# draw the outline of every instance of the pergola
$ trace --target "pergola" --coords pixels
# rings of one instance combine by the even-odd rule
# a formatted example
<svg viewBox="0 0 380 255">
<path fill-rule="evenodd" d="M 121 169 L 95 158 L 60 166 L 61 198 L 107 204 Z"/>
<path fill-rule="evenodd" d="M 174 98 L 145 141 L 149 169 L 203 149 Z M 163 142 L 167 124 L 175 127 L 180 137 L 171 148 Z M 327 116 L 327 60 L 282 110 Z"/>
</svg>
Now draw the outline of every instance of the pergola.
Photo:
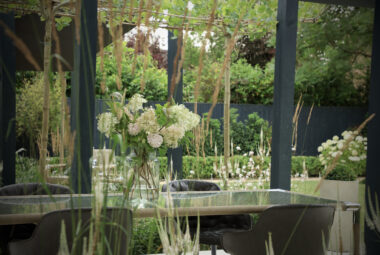
<svg viewBox="0 0 380 255">
<path fill-rule="evenodd" d="M 294 87 L 298 6 L 299 0 L 278 0 L 278 6 L 275 69 L 274 104 L 272 148 L 271 188 L 290 189 L 291 173 L 291 153 L 292 119 L 294 108 Z M 85 43 L 75 43 L 74 49 L 72 101 L 72 127 L 76 132 L 75 148 L 76 152 L 72 166 L 72 182 L 74 189 L 78 192 L 85 193 L 91 191 L 91 174 L 89 164 L 89 159 L 92 153 L 93 137 L 93 122 L 95 117 L 94 104 L 95 97 L 94 88 L 96 47 L 97 35 L 97 1 L 89 0 L 82 0 L 81 13 L 80 41 Z M 0 159 L 3 163 L 2 179 L 3 185 L 15 183 L 15 133 L 14 129 L 15 107 L 15 92 L 14 85 L 16 66 L 15 50 L 11 39 L 6 36 L 2 27 L 0 27 L 0 47 L 1 73 L 0 80 L 1 84 L 0 93 L 1 97 L 0 110 L 1 131 L 0 136 Z M 376 46 L 380 45 L 380 1 L 370 0 L 303 0 L 309 2 L 375 8 L 371 75 L 368 113 L 380 114 L 380 101 L 376 98 L 380 93 L 380 49 Z M 380 119 L 377 115 L 368 125 L 368 140 L 366 182 L 366 204 L 368 205 L 368 191 L 373 199 L 376 194 L 380 194 L 380 163 L 375 159 L 379 155 L 380 141 Z M 365 235 L 367 254 L 376 254 L 380 249 L 380 243 L 375 232 L 366 226 Z M 168 70 L 169 82 L 172 74 L 176 44 L 174 40 L 169 39 Z M 14 30 L 15 24 L 13 14 L 0 14 L 0 20 L 6 24 L 9 28 Z M 181 167 L 181 150 L 173 150 L 174 154 L 179 161 L 175 161 L 175 166 Z M 177 90 L 176 101 L 181 102 L 181 81 Z"/>
</svg>

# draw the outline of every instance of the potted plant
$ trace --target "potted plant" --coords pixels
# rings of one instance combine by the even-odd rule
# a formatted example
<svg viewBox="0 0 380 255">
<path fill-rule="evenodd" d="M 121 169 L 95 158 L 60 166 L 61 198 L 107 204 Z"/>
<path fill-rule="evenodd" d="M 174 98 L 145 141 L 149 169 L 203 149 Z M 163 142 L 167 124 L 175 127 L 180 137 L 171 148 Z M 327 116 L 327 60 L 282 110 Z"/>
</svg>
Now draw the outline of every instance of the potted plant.
<svg viewBox="0 0 380 255">
<path fill-rule="evenodd" d="M 324 179 L 320 188 L 320 195 L 323 197 L 338 200 L 358 203 L 359 187 L 359 183 L 357 179 L 359 173 L 364 175 L 366 161 L 367 139 L 359 134 L 355 131 L 344 131 L 341 138 L 335 136 L 323 143 L 318 148 L 320 161 L 324 167 L 323 175 Z M 329 249 L 336 251 L 350 251 L 353 246 L 353 234 L 352 230 L 353 226 L 353 220 L 352 212 L 342 212 L 339 208 L 336 211 L 334 221 L 331 232 L 330 245 Z"/>
</svg>

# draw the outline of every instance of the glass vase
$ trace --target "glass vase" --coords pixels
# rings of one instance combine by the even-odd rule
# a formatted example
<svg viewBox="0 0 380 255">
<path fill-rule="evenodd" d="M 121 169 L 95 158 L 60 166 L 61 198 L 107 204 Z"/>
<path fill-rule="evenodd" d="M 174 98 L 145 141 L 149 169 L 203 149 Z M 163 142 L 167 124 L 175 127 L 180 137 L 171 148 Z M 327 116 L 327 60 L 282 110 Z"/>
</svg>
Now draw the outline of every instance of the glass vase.
<svg viewBox="0 0 380 255">
<path fill-rule="evenodd" d="M 130 154 L 126 157 L 126 164 L 128 171 L 129 175 L 128 175 L 131 180 L 130 184 L 129 197 L 132 198 L 150 199 L 154 199 L 158 197 L 159 187 L 159 161 L 156 155 L 155 151 L 151 152 L 131 150 Z"/>
</svg>

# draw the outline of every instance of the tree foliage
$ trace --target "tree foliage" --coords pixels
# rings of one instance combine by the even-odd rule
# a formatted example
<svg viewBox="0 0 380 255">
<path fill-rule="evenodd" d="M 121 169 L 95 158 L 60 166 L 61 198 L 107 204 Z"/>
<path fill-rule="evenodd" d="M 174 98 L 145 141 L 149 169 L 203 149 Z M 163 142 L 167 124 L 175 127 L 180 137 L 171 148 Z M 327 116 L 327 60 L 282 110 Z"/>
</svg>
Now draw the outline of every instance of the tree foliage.
<svg viewBox="0 0 380 255">
<path fill-rule="evenodd" d="M 113 92 L 118 91 L 116 83 L 117 75 L 117 66 L 115 56 L 112 49 L 113 45 L 109 45 L 104 49 L 105 53 L 104 58 L 104 68 L 105 76 L 100 71 L 100 59 L 98 56 L 96 66 L 97 70 L 96 75 L 96 94 L 100 97 L 109 97 Z M 126 97 L 129 98 L 140 91 L 140 81 L 143 70 L 143 62 L 144 60 L 142 55 L 137 56 L 136 70 L 134 74 L 132 74 L 131 69 L 132 69 L 133 49 L 126 47 L 125 41 L 123 44 L 123 58 L 121 63 L 122 67 L 121 79 L 122 83 L 122 87 L 121 91 L 126 90 Z M 167 75 L 165 69 L 159 69 L 156 65 L 156 63 L 149 54 L 148 61 L 148 67 L 145 71 L 145 76 L 146 88 L 142 94 L 148 100 L 162 101 L 166 100 L 167 94 Z M 103 78 L 105 77 L 106 91 L 102 93 L 100 84 Z"/>
<path fill-rule="evenodd" d="M 43 97 L 44 89 L 42 75 L 38 75 L 32 82 L 28 80 L 25 82 L 25 86 L 19 89 L 16 100 L 16 134 L 18 137 L 23 136 L 29 140 L 29 148 L 33 151 L 41 133 L 42 125 Z M 56 132 L 60 124 L 60 106 L 61 102 L 60 97 L 60 88 L 57 82 L 55 82 L 50 91 L 50 98 L 51 96 L 49 111 L 50 111 L 49 118 L 49 132 Z M 33 155 L 36 152 L 32 151 L 30 153 Z"/>
<path fill-rule="evenodd" d="M 295 97 L 297 98 L 301 93 L 306 104 L 312 104 L 328 106 L 333 105 L 337 106 L 342 105 L 346 105 L 357 106 L 366 104 L 368 92 L 372 42 L 373 14 L 373 10 L 362 8 L 346 7 L 331 5 L 326 5 L 317 20 L 300 24 L 299 31 L 297 54 L 297 65 Z"/>
</svg>

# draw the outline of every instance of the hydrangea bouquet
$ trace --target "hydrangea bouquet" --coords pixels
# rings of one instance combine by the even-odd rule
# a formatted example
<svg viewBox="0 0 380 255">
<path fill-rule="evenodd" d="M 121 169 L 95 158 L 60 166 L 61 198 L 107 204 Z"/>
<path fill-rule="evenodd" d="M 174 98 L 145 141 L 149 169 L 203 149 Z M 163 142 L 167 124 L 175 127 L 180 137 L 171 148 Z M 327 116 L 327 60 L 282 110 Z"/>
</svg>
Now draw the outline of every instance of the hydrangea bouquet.
<svg viewBox="0 0 380 255">
<path fill-rule="evenodd" d="M 327 175 L 326 179 L 337 180 L 344 180 L 348 181 L 355 180 L 358 173 L 365 171 L 367 144 L 367 138 L 360 135 L 354 131 L 345 131 L 341 134 L 342 138 L 335 136 L 323 143 L 318 148 L 319 155 L 319 159 L 321 163 L 324 167 L 326 169 L 330 166 L 335 158 L 339 156 L 339 159 L 336 166 L 334 170 Z M 348 145 L 346 149 L 343 148 L 348 139 L 352 140 Z"/>
<path fill-rule="evenodd" d="M 139 94 L 133 95 L 125 105 L 125 93 L 122 97 L 119 93 L 110 104 L 110 112 L 102 113 L 97 116 L 98 122 L 98 130 L 107 137 L 111 137 L 118 140 L 123 147 L 121 151 L 128 147 L 134 150 L 135 155 L 134 159 L 134 172 L 135 180 L 139 179 L 143 179 L 149 188 L 158 188 L 158 183 L 154 183 L 151 168 L 149 164 L 149 154 L 158 150 L 163 154 L 169 148 L 174 148 L 178 147 L 180 143 L 187 140 L 192 135 L 191 130 L 197 126 L 200 120 L 200 116 L 191 112 L 183 104 L 179 105 L 172 103 L 168 103 L 162 106 L 157 104 L 155 108 L 142 106 L 148 101 Z"/>
</svg>

